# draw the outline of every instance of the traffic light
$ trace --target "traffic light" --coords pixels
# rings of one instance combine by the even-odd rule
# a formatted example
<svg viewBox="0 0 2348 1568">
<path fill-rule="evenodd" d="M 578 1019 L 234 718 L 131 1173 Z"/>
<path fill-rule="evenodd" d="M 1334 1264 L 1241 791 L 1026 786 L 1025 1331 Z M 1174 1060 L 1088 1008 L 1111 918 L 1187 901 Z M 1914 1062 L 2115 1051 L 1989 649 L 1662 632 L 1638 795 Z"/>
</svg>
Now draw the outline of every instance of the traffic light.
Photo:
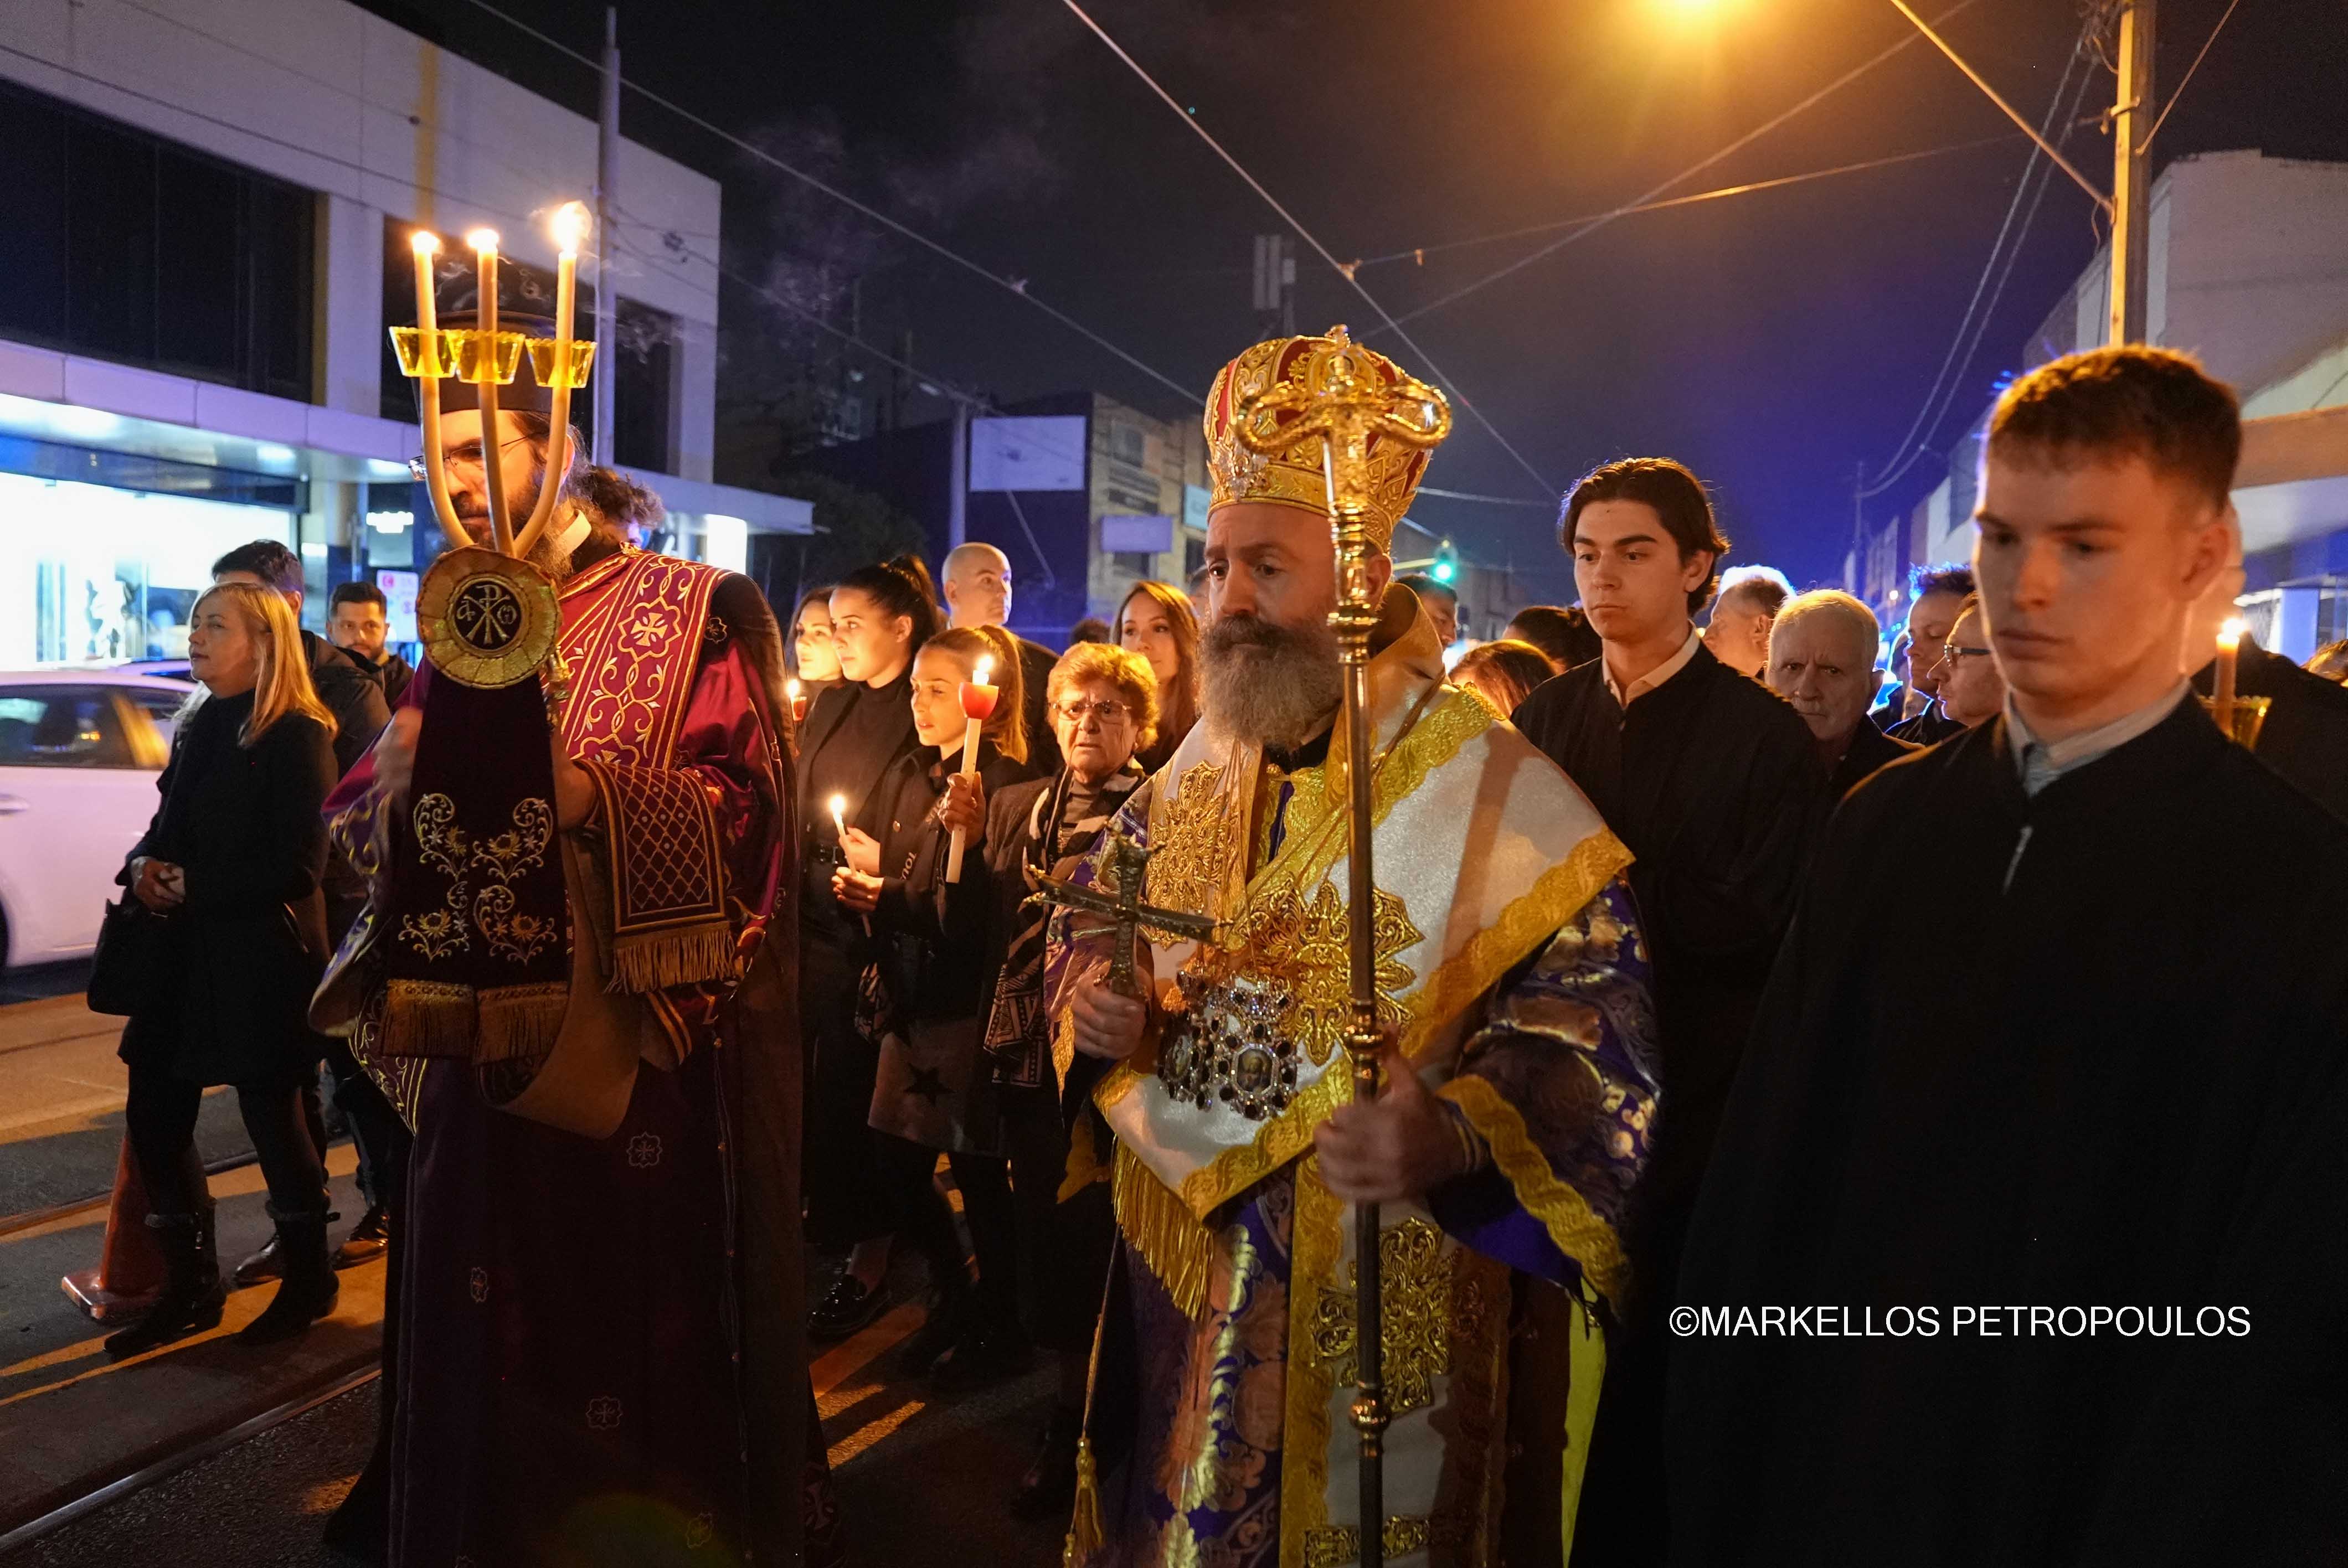
<svg viewBox="0 0 2348 1568">
<path fill-rule="evenodd" d="M 1431 569 L 1431 575 L 1437 582 L 1450 586 L 1456 582 L 1458 571 L 1458 556 L 1456 548 L 1448 538 L 1439 541 Z"/>
</svg>

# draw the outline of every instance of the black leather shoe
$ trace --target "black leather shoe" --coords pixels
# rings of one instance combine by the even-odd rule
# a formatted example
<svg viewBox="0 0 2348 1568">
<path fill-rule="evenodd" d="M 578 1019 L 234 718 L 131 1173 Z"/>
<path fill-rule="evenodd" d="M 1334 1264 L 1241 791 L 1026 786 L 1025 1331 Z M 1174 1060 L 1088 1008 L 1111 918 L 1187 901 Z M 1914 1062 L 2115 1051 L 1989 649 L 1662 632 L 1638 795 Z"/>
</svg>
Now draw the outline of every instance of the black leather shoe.
<svg viewBox="0 0 2348 1568">
<path fill-rule="evenodd" d="M 283 1269 L 279 1255 L 279 1241 L 274 1233 L 262 1247 L 241 1261 L 232 1273 L 231 1281 L 233 1287 L 240 1289 L 282 1278 Z"/>
<path fill-rule="evenodd" d="M 389 1236 L 387 1213 L 381 1204 L 370 1207 L 350 1235 L 335 1252 L 332 1261 L 334 1268 L 340 1270 L 370 1261 L 383 1255 L 387 1248 Z"/>
<path fill-rule="evenodd" d="M 1036 1457 L 1013 1496 L 1009 1512 L 1022 1521 L 1039 1521 L 1069 1513 L 1075 1501 L 1078 1444 L 1082 1430 L 1081 1411 L 1056 1407 L 1045 1430 Z"/>
<path fill-rule="evenodd" d="M 951 1349 L 936 1361 L 932 1374 L 933 1385 L 941 1394 L 968 1392 L 1025 1372 L 1033 1360 L 1032 1347 L 1016 1327 L 976 1327 L 959 1337 Z"/>
<path fill-rule="evenodd" d="M 808 1336 L 815 1340 L 836 1340 L 850 1337 L 876 1320 L 887 1305 L 886 1285 L 868 1289 L 851 1275 L 843 1275 L 809 1312 Z"/>
</svg>

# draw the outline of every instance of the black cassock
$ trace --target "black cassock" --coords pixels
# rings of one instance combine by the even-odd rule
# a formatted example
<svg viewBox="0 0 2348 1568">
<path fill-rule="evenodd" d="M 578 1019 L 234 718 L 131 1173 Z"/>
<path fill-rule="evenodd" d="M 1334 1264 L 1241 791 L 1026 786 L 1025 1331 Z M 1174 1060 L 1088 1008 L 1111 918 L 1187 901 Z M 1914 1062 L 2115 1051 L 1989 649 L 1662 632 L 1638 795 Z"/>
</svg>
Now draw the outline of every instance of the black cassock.
<svg viewBox="0 0 2348 1568">
<path fill-rule="evenodd" d="M 1653 960 L 1663 1076 L 1656 1143 L 1625 1240 L 1637 1295 L 1629 1320 L 1610 1345 L 1610 1365 L 1584 1482 L 1574 1562 L 1611 1568 L 1649 1561 L 1661 1550 L 1655 1518 L 1663 1505 L 1660 1451 L 1664 1340 L 1662 1318 L 1685 1222 L 1772 959 L 1789 920 L 1807 848 L 1828 800 L 1813 736 L 1784 699 L 1698 648 L 1681 671 L 1622 708 L 1605 684 L 1603 661 L 1594 661 L 1544 683 L 1518 708 L 1513 723 L 1574 780 L 1635 856 L 1628 874 Z"/>
<path fill-rule="evenodd" d="M 2348 879 L 2348 831 L 2219 734 L 2189 701 L 2150 732 L 2025 797 L 2001 720 L 1879 772 L 1849 797 L 1828 826 L 1752 1038 L 1687 1240 L 1679 1310 L 1752 1308 L 1755 1333 L 1732 1317 L 1676 1343 L 1668 1411 L 1673 1563 L 2335 1563 L 2348 1560 L 2348 976 L 2336 906 Z M 1838 1336 L 1763 1332 L 1762 1307 L 1833 1307 Z"/>
<path fill-rule="evenodd" d="M 2242 695 L 2269 697 L 2271 701 L 2254 751 L 2259 760 L 2344 821 L 2348 821 L 2348 688 L 2302 669 L 2287 658 L 2262 650 L 2246 637 L 2239 652 L 2237 690 Z M 2214 678 L 2214 661 L 2193 677 L 2196 692 L 2208 696 Z"/>
</svg>

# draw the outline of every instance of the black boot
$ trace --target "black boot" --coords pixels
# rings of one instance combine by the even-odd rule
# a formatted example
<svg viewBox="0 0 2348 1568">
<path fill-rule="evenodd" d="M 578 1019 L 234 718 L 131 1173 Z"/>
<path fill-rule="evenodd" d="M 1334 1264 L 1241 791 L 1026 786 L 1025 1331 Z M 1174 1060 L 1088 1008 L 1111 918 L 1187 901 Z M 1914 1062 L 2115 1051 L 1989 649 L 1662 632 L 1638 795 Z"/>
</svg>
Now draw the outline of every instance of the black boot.
<svg viewBox="0 0 2348 1568">
<path fill-rule="evenodd" d="M 982 1276 L 973 1288 L 966 1323 L 943 1355 L 935 1358 L 931 1369 L 933 1385 L 941 1395 L 967 1392 L 1025 1371 L 1032 1359 L 1032 1347 L 1017 1319 L 1015 1303 L 1008 1290 Z"/>
<path fill-rule="evenodd" d="M 1009 1508 L 1014 1517 L 1026 1521 L 1045 1520 L 1057 1514 L 1065 1517 L 1073 1504 L 1076 1491 L 1078 1444 L 1082 1430 L 1082 1412 L 1076 1409 L 1056 1406 L 1041 1440 L 1037 1455 L 1021 1481 Z"/>
<path fill-rule="evenodd" d="M 109 1357 L 120 1358 L 143 1353 L 191 1333 L 218 1326 L 226 1296 L 217 1261 L 211 1210 L 208 1207 L 199 1214 L 149 1214 L 145 1222 L 156 1233 L 167 1263 L 167 1282 L 159 1298 L 137 1322 L 106 1339 L 104 1348 Z"/>
<path fill-rule="evenodd" d="M 306 1330 L 311 1323 L 333 1311 L 339 1287 L 326 1245 L 327 1216 L 322 1213 L 289 1216 L 272 1206 L 270 1212 L 276 1222 L 283 1281 L 267 1308 L 238 1334 L 240 1343 L 250 1346 L 269 1345 L 295 1337 Z"/>
<path fill-rule="evenodd" d="M 894 1352 L 893 1368 L 900 1376 L 927 1377 L 969 1328 L 973 1291 L 966 1272 L 957 1268 L 949 1272 L 941 1266 L 933 1266 L 934 1283 L 931 1301 L 923 1324 Z"/>
</svg>

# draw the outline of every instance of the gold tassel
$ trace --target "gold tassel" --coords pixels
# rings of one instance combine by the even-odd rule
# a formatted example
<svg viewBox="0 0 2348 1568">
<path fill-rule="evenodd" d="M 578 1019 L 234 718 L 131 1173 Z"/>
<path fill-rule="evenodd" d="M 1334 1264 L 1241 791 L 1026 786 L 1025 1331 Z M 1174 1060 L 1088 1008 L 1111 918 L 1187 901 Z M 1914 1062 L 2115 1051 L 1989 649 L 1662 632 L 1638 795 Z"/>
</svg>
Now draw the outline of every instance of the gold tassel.
<svg viewBox="0 0 2348 1568">
<path fill-rule="evenodd" d="M 613 943 L 611 992 L 638 994 L 708 981 L 729 981 L 737 978 L 736 941 L 730 924 L 723 918 L 700 922 L 685 929 L 633 935 L 620 933 Z"/>
<path fill-rule="evenodd" d="M 1210 1280 L 1217 1252 L 1215 1234 L 1192 1215 L 1181 1199 L 1155 1175 L 1122 1141 L 1117 1147 L 1112 1190 L 1113 1206 L 1120 1231 L 1168 1292 L 1178 1310 L 1194 1319 L 1205 1309 Z"/>
<path fill-rule="evenodd" d="M 1086 1436 L 1080 1435 L 1076 1466 L 1076 1488 L 1074 1511 L 1064 1550 L 1063 1568 L 1075 1568 L 1100 1548 L 1104 1542 L 1104 1529 L 1095 1460 Z"/>
<path fill-rule="evenodd" d="M 551 1052 L 561 1028 L 567 1006 L 569 987 L 563 982 L 492 988 L 479 993 L 479 1033 L 473 1055 L 475 1062 L 484 1064 L 517 1060 L 541 1060 Z"/>
<path fill-rule="evenodd" d="M 378 1049 L 385 1056 L 414 1058 L 435 1057 L 465 1058 L 471 1055 L 477 1016 L 475 992 L 469 985 L 395 978 L 389 984 Z"/>
</svg>

